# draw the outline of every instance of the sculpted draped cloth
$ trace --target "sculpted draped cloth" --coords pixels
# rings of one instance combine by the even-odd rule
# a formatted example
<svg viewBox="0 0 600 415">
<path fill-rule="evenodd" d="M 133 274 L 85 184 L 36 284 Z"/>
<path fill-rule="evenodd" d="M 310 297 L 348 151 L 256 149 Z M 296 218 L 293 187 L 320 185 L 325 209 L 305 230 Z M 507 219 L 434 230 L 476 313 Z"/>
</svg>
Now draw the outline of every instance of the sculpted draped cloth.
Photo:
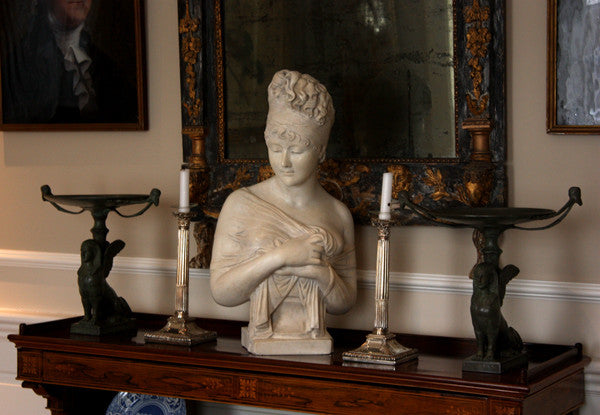
<svg viewBox="0 0 600 415">
<path fill-rule="evenodd" d="M 258 286 L 250 296 L 250 316 L 248 330 L 249 337 L 253 339 L 264 339 L 277 337 L 278 333 L 273 328 L 272 314 L 287 300 L 299 301 L 304 308 L 304 331 L 297 336 L 305 338 L 321 338 L 328 335 L 325 330 L 324 315 L 327 305 L 347 301 L 348 292 L 345 286 L 344 280 L 353 278 L 354 266 L 354 246 L 344 251 L 342 236 L 336 236 L 321 227 L 306 225 L 298 221 L 270 203 L 258 197 L 246 187 L 235 192 L 230 197 L 232 202 L 229 206 L 234 212 L 228 212 L 226 221 L 222 221 L 218 224 L 225 226 L 219 236 L 228 239 L 227 243 L 219 245 L 225 247 L 214 253 L 211 265 L 211 273 L 222 274 L 273 249 L 290 239 L 312 235 L 320 235 L 325 252 L 324 259 L 330 270 L 330 281 L 328 287 L 323 291 L 315 279 L 306 278 L 293 275 L 271 275 Z M 291 316 L 298 319 L 302 316 Z"/>
</svg>

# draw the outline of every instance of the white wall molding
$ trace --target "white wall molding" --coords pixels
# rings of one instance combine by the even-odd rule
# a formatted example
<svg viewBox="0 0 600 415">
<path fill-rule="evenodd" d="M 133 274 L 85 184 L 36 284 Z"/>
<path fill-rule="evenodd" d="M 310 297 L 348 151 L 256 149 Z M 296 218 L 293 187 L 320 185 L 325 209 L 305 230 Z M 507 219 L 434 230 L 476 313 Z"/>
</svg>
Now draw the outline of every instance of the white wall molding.
<svg viewBox="0 0 600 415">
<path fill-rule="evenodd" d="M 80 265 L 80 256 L 76 254 L 59 253 L 0 249 L 0 266 L 36 269 L 64 270 L 67 271 L 77 270 Z M 129 257 L 116 257 L 113 268 L 113 272 L 120 273 L 134 273 L 144 275 L 158 275 L 162 276 L 175 275 L 176 271 L 176 260 Z"/>
<path fill-rule="evenodd" d="M 516 278 L 507 287 L 507 297 L 546 299 L 564 301 L 572 301 L 592 303 L 600 303 L 600 284 L 559 282 L 534 280 L 527 280 Z M 457 294 L 468 295 L 472 292 L 470 280 L 464 276 L 447 275 L 423 274 L 392 272 L 390 276 L 390 290 Z M 34 269 L 47 269 L 72 271 L 77 270 L 80 264 L 79 255 L 73 254 L 10 250 L 0 249 L 0 267 L 14 267 Z M 176 261 L 172 259 L 139 258 L 131 257 L 116 257 L 112 273 L 119 273 L 152 276 L 174 276 L 176 272 Z M 358 277 L 359 285 L 363 288 L 374 289 L 375 271 L 358 271 Z M 209 278 L 209 272 L 205 269 L 190 269 L 190 278 Z"/>
<path fill-rule="evenodd" d="M 544 299 L 600 303 L 600 284 L 559 282 L 521 279 L 517 277 L 507 287 L 506 297 Z M 472 281 L 465 276 L 425 274 L 418 274 L 390 272 L 390 290 L 426 292 L 445 293 L 471 295 L 472 291 Z M 358 277 L 360 285 L 366 288 L 374 288 L 375 271 L 359 271 Z"/>
</svg>

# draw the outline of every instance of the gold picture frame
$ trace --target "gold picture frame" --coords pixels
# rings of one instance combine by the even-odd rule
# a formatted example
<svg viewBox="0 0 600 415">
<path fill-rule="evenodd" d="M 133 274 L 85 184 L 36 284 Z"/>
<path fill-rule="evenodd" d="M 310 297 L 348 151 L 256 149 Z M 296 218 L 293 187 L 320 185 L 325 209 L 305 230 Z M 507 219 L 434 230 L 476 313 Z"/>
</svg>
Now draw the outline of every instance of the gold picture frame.
<svg viewBox="0 0 600 415">
<path fill-rule="evenodd" d="M 547 13 L 547 132 L 555 134 L 600 134 L 600 53 L 600 28 L 588 18 L 590 14 L 600 17 L 600 1 L 594 0 L 575 2 L 563 0 L 548 0 Z M 598 72 L 594 83 L 594 72 Z M 594 50 L 597 55 L 594 62 Z"/>
</svg>

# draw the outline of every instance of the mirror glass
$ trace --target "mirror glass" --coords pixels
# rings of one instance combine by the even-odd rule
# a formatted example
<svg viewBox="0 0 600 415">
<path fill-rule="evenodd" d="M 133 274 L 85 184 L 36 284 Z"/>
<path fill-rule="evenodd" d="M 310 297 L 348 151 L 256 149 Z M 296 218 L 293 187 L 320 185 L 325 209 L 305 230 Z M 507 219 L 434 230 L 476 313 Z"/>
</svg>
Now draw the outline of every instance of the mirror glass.
<svg viewBox="0 0 600 415">
<path fill-rule="evenodd" d="M 333 97 L 336 117 L 328 149 L 328 156 L 338 159 L 399 159 L 456 158 L 456 134 L 454 90 L 454 18 L 452 0 L 343 0 L 289 0 L 283 1 L 261 0 L 228 0 L 223 3 L 224 90 L 226 106 L 225 158 L 230 160 L 267 158 L 263 135 L 268 106 L 266 95 L 268 85 L 274 73 L 283 68 L 310 74 L 323 83 Z"/>
</svg>

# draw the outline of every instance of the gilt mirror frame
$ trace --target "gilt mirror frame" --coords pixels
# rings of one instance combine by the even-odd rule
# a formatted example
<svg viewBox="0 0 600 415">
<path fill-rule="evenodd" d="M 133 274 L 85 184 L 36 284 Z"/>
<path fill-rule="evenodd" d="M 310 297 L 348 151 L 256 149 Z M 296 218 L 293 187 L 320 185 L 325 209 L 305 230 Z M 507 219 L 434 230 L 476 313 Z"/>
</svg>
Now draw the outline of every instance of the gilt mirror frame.
<svg viewBox="0 0 600 415">
<path fill-rule="evenodd" d="M 326 189 L 347 204 L 357 225 L 370 224 L 370 212 L 378 210 L 382 174 L 389 171 L 394 173 L 393 196 L 407 190 L 412 200 L 429 208 L 453 206 L 505 206 L 507 191 L 506 166 L 505 39 L 505 0 L 453 0 L 453 12 L 455 158 L 391 158 L 369 159 L 352 158 L 338 159 L 328 154 L 328 160 L 320 166 L 320 179 Z M 224 81 L 224 55 L 223 0 L 178 0 L 179 23 L 183 158 L 190 168 L 190 201 L 197 205 L 194 231 L 199 253 L 192 261 L 192 266 L 208 267 L 215 223 L 222 205 L 228 195 L 237 188 L 251 185 L 272 175 L 268 160 L 226 159 L 224 149 L 226 127 Z M 411 218 L 407 223 L 420 224 L 419 219 Z"/>
</svg>

